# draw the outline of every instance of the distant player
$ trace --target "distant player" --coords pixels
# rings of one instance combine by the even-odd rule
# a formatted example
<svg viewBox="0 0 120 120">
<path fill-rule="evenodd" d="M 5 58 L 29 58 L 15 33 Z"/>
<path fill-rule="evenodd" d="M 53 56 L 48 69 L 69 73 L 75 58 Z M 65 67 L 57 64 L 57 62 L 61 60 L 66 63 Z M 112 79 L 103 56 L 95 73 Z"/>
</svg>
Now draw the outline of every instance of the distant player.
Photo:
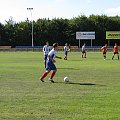
<svg viewBox="0 0 120 120">
<path fill-rule="evenodd" d="M 56 56 L 56 53 L 58 48 L 58 44 L 56 43 L 53 44 L 53 48 L 48 54 L 48 58 L 46 66 L 46 70 L 42 75 L 40 79 L 43 83 L 44 81 L 44 79 L 52 69 L 52 72 L 50 76 L 49 81 L 52 81 L 50 82 L 54 83 L 53 78 L 57 70 L 55 64 L 54 65 L 55 61 L 56 63 L 55 58 L 57 58 L 61 59 L 61 57 Z"/>
<path fill-rule="evenodd" d="M 46 42 L 46 46 L 45 44 L 43 48 L 44 56 L 44 65 L 46 69 L 46 63 L 48 54 L 50 50 L 49 42 Z"/>
<path fill-rule="evenodd" d="M 112 61 L 114 58 L 115 54 L 117 54 L 118 58 L 119 61 L 119 57 L 118 46 L 116 42 L 113 49 L 113 51 L 114 53 L 112 57 Z"/>
<path fill-rule="evenodd" d="M 82 47 L 82 58 L 86 58 L 86 53 L 85 42 Z"/>
<path fill-rule="evenodd" d="M 107 44 L 104 44 L 106 45 L 101 48 L 103 55 L 105 61 L 106 58 L 107 48 Z"/>
<path fill-rule="evenodd" d="M 71 45 L 69 43 L 69 52 L 71 52 Z"/>
<path fill-rule="evenodd" d="M 64 60 L 67 60 L 68 53 L 68 49 L 67 42 L 64 47 L 64 53 L 65 55 Z"/>
</svg>

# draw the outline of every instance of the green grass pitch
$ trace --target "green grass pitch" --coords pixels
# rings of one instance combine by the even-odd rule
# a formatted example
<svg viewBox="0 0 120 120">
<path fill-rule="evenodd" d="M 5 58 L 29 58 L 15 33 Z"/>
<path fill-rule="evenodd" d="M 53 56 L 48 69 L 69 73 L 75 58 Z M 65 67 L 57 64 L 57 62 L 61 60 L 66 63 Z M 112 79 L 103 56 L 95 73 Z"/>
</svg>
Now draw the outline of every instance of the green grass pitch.
<svg viewBox="0 0 120 120">
<path fill-rule="evenodd" d="M 57 72 L 54 78 L 55 83 L 51 83 L 48 81 L 49 75 L 48 75 L 43 84 L 39 79 L 44 70 L 43 59 L 43 53 L 33 52 L 0 52 L 0 120 L 120 120 L 120 62 L 116 56 L 114 60 L 111 60 L 112 56 L 112 53 L 107 53 L 107 59 L 103 60 L 102 54 L 97 52 L 96 53 L 92 52 L 87 52 L 87 59 L 81 59 L 81 52 L 73 52 L 69 53 L 67 61 L 58 59 L 56 59 Z M 63 78 L 66 76 L 70 78 L 70 83 L 64 83 Z M 58 56 L 64 57 L 64 53 L 58 51 Z"/>
</svg>

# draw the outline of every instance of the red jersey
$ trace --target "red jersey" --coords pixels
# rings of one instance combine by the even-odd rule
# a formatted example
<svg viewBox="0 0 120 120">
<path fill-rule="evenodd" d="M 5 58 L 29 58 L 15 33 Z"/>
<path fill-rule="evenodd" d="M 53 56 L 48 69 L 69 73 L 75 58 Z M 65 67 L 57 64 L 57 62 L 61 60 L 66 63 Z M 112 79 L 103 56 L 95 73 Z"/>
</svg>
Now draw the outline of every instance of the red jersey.
<svg viewBox="0 0 120 120">
<path fill-rule="evenodd" d="M 116 44 L 114 47 L 114 51 L 115 53 L 118 52 L 118 46 Z"/>
<path fill-rule="evenodd" d="M 101 49 L 103 53 L 107 52 L 107 46 L 103 46 Z"/>
</svg>

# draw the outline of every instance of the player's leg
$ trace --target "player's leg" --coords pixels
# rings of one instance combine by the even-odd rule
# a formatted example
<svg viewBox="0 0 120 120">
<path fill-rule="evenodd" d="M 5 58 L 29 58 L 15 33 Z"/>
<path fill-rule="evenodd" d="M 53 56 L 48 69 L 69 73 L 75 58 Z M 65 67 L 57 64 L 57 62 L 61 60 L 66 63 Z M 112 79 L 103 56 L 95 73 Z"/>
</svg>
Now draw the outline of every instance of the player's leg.
<svg viewBox="0 0 120 120">
<path fill-rule="evenodd" d="M 104 59 L 105 61 L 106 57 L 106 53 L 103 53 Z"/>
<path fill-rule="evenodd" d="M 51 67 L 52 72 L 49 79 L 52 83 L 54 83 L 53 78 L 54 77 L 57 70 L 55 64 L 54 65 L 52 62 Z"/>
<path fill-rule="evenodd" d="M 66 60 L 66 56 L 64 52 L 65 57 L 64 55 L 64 60 Z"/>
<path fill-rule="evenodd" d="M 43 83 L 44 81 L 44 79 L 50 71 L 51 70 L 46 70 L 42 75 L 40 79 Z"/>
<path fill-rule="evenodd" d="M 82 51 L 82 59 L 84 55 L 84 54 Z"/>
<path fill-rule="evenodd" d="M 56 70 L 53 70 L 50 76 L 49 80 L 53 83 L 54 83 L 53 78 L 55 76 L 56 72 Z"/>
<path fill-rule="evenodd" d="M 66 50 L 64 60 L 67 60 L 67 52 Z"/>
<path fill-rule="evenodd" d="M 103 52 L 103 57 L 105 60 L 105 54 Z"/>
<path fill-rule="evenodd" d="M 46 69 L 46 60 L 44 60 L 44 66 Z"/>
<path fill-rule="evenodd" d="M 67 58 L 65 54 L 64 60 L 68 59 Z"/>
<path fill-rule="evenodd" d="M 67 60 L 67 56 L 65 56 L 64 60 Z"/>
<path fill-rule="evenodd" d="M 115 53 L 114 53 L 112 57 L 112 61 L 114 59 Z"/>
<path fill-rule="evenodd" d="M 104 54 L 104 59 L 106 59 L 106 54 Z"/>
<path fill-rule="evenodd" d="M 84 53 L 85 55 L 85 59 L 86 57 L 86 52 Z"/>
<path fill-rule="evenodd" d="M 119 53 L 117 53 L 118 59 L 119 61 Z"/>
<path fill-rule="evenodd" d="M 47 55 L 44 55 L 44 65 L 46 69 L 47 59 Z"/>
<path fill-rule="evenodd" d="M 68 52 L 66 50 L 66 61 L 67 59 Z"/>
<path fill-rule="evenodd" d="M 44 82 L 44 79 L 51 70 L 50 65 L 50 61 L 47 61 L 46 66 L 46 71 L 44 72 L 40 78 L 41 81 Z"/>
</svg>

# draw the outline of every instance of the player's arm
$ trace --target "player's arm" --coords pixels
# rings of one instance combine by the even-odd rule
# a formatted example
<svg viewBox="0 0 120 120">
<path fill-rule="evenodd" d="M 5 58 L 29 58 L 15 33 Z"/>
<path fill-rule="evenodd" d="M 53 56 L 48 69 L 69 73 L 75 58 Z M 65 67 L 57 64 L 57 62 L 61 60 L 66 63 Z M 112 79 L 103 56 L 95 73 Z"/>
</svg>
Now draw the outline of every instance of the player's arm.
<svg viewBox="0 0 120 120">
<path fill-rule="evenodd" d="M 48 56 L 49 60 L 53 61 L 51 62 L 57 62 L 50 56 Z"/>
<path fill-rule="evenodd" d="M 43 52 L 45 52 L 45 47 L 43 47 Z"/>
<path fill-rule="evenodd" d="M 115 46 L 114 45 L 113 52 L 115 50 Z"/>
<path fill-rule="evenodd" d="M 56 58 L 61 59 L 63 58 L 59 56 L 55 56 L 57 57 Z"/>
</svg>

